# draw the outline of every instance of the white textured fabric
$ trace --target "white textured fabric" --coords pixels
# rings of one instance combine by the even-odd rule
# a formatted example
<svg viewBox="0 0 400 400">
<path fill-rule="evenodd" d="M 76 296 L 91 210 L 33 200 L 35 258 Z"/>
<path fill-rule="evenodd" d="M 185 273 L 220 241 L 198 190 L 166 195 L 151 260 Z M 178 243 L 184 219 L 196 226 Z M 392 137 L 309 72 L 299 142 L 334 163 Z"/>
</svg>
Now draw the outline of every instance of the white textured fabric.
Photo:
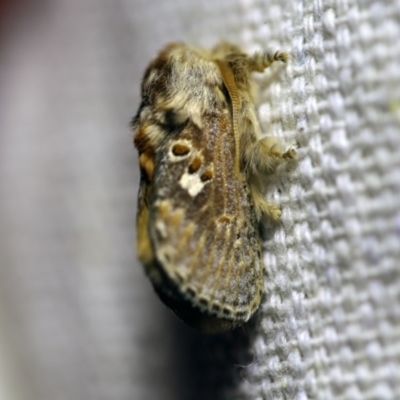
<svg viewBox="0 0 400 400">
<path fill-rule="evenodd" d="M 248 372 L 248 383 L 243 385 L 243 398 L 262 399 L 400 399 L 400 242 L 399 227 L 400 205 L 400 72 L 400 2 L 346 1 L 303 1 L 287 7 L 256 2 L 249 7 L 249 17 L 262 18 L 277 40 L 291 50 L 293 61 L 283 82 L 271 86 L 269 93 L 262 97 L 261 109 L 268 110 L 265 120 L 272 125 L 272 133 L 282 135 L 288 142 L 297 141 L 299 145 L 299 163 L 290 180 L 281 182 L 281 191 L 274 198 L 283 205 L 283 228 L 268 242 L 265 259 L 268 276 L 266 280 L 267 295 L 262 310 L 262 321 L 254 343 L 255 359 Z M 261 43 L 264 33 L 260 20 L 256 19 L 255 28 L 248 31 L 250 39 Z"/>
<path fill-rule="evenodd" d="M 150 399 L 176 400 L 348 399 L 400 399 L 400 1 L 344 0 L 265 1 L 239 0 L 167 1 L 43 0 L 3 17 L 0 63 L 0 399 L 25 400 Z M 203 336 L 186 327 L 160 303 L 135 259 L 133 250 L 138 169 L 128 124 L 138 105 L 140 79 L 147 62 L 165 42 L 177 39 L 208 46 L 223 38 L 237 42 L 250 52 L 268 46 L 289 50 L 293 58 L 285 71 L 277 66 L 256 78 L 260 85 L 260 118 L 264 132 L 282 137 L 287 146 L 297 144 L 299 161 L 295 168 L 284 168 L 269 191 L 269 198 L 283 207 L 282 224 L 272 232 L 265 245 L 266 296 L 256 321 L 243 329 L 215 337 Z"/>
</svg>

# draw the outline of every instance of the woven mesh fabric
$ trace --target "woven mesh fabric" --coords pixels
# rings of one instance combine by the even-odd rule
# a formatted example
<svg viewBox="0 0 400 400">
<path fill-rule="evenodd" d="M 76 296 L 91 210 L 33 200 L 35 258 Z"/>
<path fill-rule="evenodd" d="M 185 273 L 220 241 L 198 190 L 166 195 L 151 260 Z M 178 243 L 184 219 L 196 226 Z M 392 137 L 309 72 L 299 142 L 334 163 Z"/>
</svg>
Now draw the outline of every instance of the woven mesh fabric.
<svg viewBox="0 0 400 400">
<path fill-rule="evenodd" d="M 400 238 L 399 234 L 400 150 L 400 76 L 398 66 L 400 59 L 400 3 L 357 1 L 298 1 L 287 8 L 255 1 L 248 12 L 252 18 L 261 18 L 277 34 L 276 39 L 291 48 L 293 61 L 283 82 L 271 85 L 269 94 L 262 97 L 261 111 L 265 109 L 272 132 L 299 144 L 299 163 L 290 180 L 280 182 L 281 194 L 275 194 L 283 209 L 283 226 L 267 244 L 265 259 L 268 276 L 266 280 L 267 295 L 262 308 L 262 319 L 254 345 L 255 359 L 248 372 L 248 383 L 243 385 L 244 398 L 265 399 L 400 399 L 399 363 L 400 359 Z M 264 33 L 259 21 L 247 35 L 259 44 Z"/>
<path fill-rule="evenodd" d="M 33 7 L 18 1 L 11 17 L 1 18 L 0 67 L 0 398 L 16 400 L 159 399 L 167 400 L 358 399 L 400 399 L 400 95 L 400 0 L 385 2 L 362 0 L 324 0 L 283 1 L 231 0 L 175 1 L 38 0 Z M 205 45 L 215 44 L 221 37 L 239 43 L 249 52 L 267 47 L 289 50 L 292 58 L 286 70 L 277 65 L 256 78 L 260 88 L 259 114 L 264 133 L 280 136 L 287 146 L 297 146 L 298 162 L 296 167 L 282 167 L 267 196 L 283 209 L 282 224 L 270 232 L 265 244 L 266 296 L 256 320 L 250 326 L 222 336 L 208 337 L 189 330 L 158 301 L 134 256 L 135 201 L 139 175 L 128 124 L 138 105 L 141 74 L 149 60 L 165 42 L 178 39 Z"/>
</svg>

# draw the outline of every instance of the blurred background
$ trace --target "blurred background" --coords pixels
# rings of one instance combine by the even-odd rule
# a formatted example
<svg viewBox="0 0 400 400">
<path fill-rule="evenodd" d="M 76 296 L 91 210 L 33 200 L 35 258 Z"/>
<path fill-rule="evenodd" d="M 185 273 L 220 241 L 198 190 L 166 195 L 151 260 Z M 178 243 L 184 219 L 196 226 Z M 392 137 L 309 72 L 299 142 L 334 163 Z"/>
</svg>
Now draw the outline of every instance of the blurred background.
<svg viewBox="0 0 400 400">
<path fill-rule="evenodd" d="M 216 388 L 224 385 L 224 375 L 229 380 L 232 360 L 225 364 L 230 345 L 224 350 L 226 339 L 215 348 L 215 339 L 205 338 L 185 326 L 159 301 L 136 259 L 134 242 L 135 238 L 136 198 L 139 180 L 136 151 L 133 146 L 129 124 L 139 105 L 142 73 L 150 60 L 166 42 L 179 39 L 190 41 L 201 34 L 203 41 L 213 43 L 229 31 L 229 10 L 235 19 L 240 7 L 232 1 L 198 3 L 195 14 L 191 2 L 80 0 L 26 1 L 2 2 L 0 8 L 0 380 L 0 399 L 10 400 L 101 399 L 167 399 L 216 397 Z M 228 15 L 218 33 L 220 14 Z"/>
<path fill-rule="evenodd" d="M 400 131 L 399 68 L 400 1 L 386 5 L 369 1 L 298 1 L 224 0 L 212 1 L 114 0 L 0 1 L 0 400 L 173 399 L 399 399 L 400 287 Z M 283 223 L 266 247 L 266 300 L 255 328 L 247 327 L 223 336 L 207 337 L 192 331 L 171 314 L 157 298 L 135 257 L 135 217 L 139 173 L 129 123 L 138 106 L 141 75 L 149 61 L 167 41 L 180 40 L 208 46 L 223 38 L 241 44 L 249 51 L 269 45 L 292 51 L 292 64 L 270 89 L 263 78 L 258 78 L 261 87 L 260 116 L 263 129 L 299 146 L 299 166 L 289 180 L 279 180 L 270 198 L 283 207 Z"/>
</svg>

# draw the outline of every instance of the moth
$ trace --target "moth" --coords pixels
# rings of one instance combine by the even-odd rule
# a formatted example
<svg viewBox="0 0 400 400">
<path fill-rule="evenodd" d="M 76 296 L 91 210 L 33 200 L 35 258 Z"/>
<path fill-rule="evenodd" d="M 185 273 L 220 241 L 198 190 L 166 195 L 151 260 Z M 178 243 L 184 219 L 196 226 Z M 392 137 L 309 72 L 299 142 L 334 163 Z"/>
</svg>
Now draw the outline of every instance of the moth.
<svg viewBox="0 0 400 400">
<path fill-rule="evenodd" d="M 277 221 L 282 213 L 276 206 L 264 200 L 265 177 L 273 172 L 282 161 L 295 158 L 295 149 L 284 150 L 276 137 L 262 137 L 255 107 L 255 88 L 251 73 L 262 71 L 276 61 L 286 62 L 288 55 L 283 52 L 267 52 L 248 55 L 235 45 L 223 42 L 208 51 L 182 43 L 173 43 L 166 46 L 150 64 L 145 72 L 141 86 L 142 97 L 140 107 L 132 122 L 135 146 L 138 151 L 141 176 L 138 197 L 137 230 L 137 245 L 138 257 L 160 298 L 182 319 L 194 327 L 206 332 L 216 332 L 231 329 L 249 320 L 259 306 L 263 294 L 264 278 L 259 226 L 264 217 Z"/>
</svg>

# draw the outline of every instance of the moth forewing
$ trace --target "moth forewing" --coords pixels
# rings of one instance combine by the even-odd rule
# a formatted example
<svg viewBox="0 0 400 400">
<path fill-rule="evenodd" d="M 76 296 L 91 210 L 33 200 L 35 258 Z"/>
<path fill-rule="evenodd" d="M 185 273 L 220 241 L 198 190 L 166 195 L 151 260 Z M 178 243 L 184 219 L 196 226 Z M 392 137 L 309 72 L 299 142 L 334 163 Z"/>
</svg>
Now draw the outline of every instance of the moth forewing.
<svg viewBox="0 0 400 400">
<path fill-rule="evenodd" d="M 265 202 L 262 196 L 264 189 L 256 175 L 272 171 L 281 160 L 294 157 L 294 153 L 277 151 L 275 146 L 260 146 L 260 133 L 254 105 L 254 92 L 250 72 L 272 63 L 271 54 L 248 56 L 235 46 L 223 42 L 209 52 L 180 43 L 167 46 L 149 66 L 142 82 L 142 102 L 134 122 L 134 141 L 139 153 L 141 176 L 137 224 L 139 257 L 162 300 L 190 325 L 209 332 L 225 330 L 246 322 L 259 306 L 263 292 L 263 270 L 259 232 L 259 220 L 264 216 L 277 218 L 276 207 Z"/>
</svg>

